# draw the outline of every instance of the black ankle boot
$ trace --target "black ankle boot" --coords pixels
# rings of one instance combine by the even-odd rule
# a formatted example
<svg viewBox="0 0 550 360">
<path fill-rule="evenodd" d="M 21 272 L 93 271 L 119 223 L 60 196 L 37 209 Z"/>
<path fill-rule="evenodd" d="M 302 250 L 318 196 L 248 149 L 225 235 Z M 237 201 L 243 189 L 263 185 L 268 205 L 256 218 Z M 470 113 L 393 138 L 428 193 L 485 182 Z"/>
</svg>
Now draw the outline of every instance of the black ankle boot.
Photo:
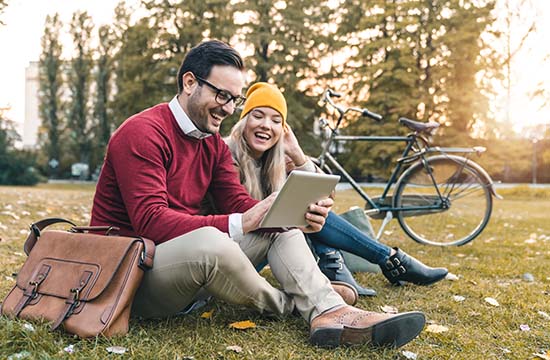
<svg viewBox="0 0 550 360">
<path fill-rule="evenodd" d="M 380 266 L 385 277 L 393 284 L 402 285 L 406 282 L 410 282 L 419 285 L 430 285 L 442 279 L 447 275 L 448 271 L 446 268 L 433 268 L 425 265 L 397 248 L 393 248 L 396 250 L 396 254 L 392 255 L 384 264 Z"/>
<path fill-rule="evenodd" d="M 344 262 L 342 254 L 338 251 L 330 251 L 330 252 L 319 255 L 318 265 L 320 269 L 327 278 L 332 281 L 338 281 L 347 283 L 355 288 L 360 296 L 376 296 L 376 291 L 373 289 L 363 287 L 358 284 Z"/>
</svg>

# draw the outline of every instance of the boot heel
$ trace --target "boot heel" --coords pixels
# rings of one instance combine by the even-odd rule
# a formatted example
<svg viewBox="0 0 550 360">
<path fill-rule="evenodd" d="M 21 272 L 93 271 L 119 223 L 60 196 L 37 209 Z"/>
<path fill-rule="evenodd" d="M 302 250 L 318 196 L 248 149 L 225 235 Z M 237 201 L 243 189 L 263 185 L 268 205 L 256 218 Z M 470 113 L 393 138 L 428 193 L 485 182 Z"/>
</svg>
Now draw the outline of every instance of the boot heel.
<svg viewBox="0 0 550 360">
<path fill-rule="evenodd" d="M 310 342 L 315 345 L 321 347 L 327 348 L 331 348 L 338 347 L 341 343 L 341 337 L 344 330 L 342 326 L 342 328 L 319 328 L 314 330 L 310 335 Z"/>
</svg>

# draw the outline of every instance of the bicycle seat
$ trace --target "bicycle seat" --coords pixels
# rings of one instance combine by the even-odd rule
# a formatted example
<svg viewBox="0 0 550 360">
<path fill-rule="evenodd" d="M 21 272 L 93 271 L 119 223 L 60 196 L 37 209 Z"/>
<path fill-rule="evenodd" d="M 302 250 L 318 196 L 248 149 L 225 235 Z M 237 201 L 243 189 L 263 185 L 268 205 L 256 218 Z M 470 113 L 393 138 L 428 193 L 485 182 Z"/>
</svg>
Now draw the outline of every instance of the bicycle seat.
<svg viewBox="0 0 550 360">
<path fill-rule="evenodd" d="M 404 117 L 402 117 L 397 121 L 401 124 L 402 124 L 412 130 L 419 132 L 429 132 L 434 129 L 438 128 L 441 124 L 434 122 L 429 122 L 427 123 L 415 121 Z"/>
</svg>

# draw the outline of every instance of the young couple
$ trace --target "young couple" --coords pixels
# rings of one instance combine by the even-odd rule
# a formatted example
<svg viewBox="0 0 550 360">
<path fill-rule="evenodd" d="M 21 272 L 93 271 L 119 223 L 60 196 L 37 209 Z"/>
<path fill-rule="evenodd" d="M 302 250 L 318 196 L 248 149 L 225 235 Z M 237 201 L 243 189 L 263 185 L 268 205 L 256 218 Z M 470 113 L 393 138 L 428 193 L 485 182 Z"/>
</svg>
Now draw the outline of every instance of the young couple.
<svg viewBox="0 0 550 360">
<path fill-rule="evenodd" d="M 275 198 L 268 193 L 277 189 L 287 172 L 282 165 L 283 158 L 282 143 L 271 128 L 261 125 L 247 128 L 258 111 L 265 112 L 256 120 L 265 122 L 266 118 L 281 128 L 278 134 L 292 145 L 292 132 L 283 133 L 287 105 L 281 96 L 277 106 L 258 106 L 248 100 L 243 113 L 248 118 L 237 125 L 244 127 L 242 137 L 263 146 L 245 148 L 239 155 L 238 144 L 233 144 L 236 161 L 219 134 L 220 125 L 243 101 L 241 94 L 245 84 L 243 60 L 234 49 L 219 41 L 208 41 L 198 45 L 185 56 L 177 76 L 178 93 L 170 102 L 157 105 L 127 119 L 111 137 L 93 203 L 91 225 L 119 226 L 121 235 L 142 236 L 154 240 L 157 246 L 153 269 L 147 272 L 136 295 L 132 311 L 135 316 L 158 317 L 174 315 L 187 308 L 207 293 L 230 303 L 249 306 L 259 311 L 282 316 L 298 312 L 310 325 L 310 342 L 320 346 L 371 344 L 381 346 L 401 346 L 412 340 L 422 331 L 425 321 L 423 313 L 416 311 L 394 314 L 387 314 L 365 311 L 352 306 L 358 299 L 354 288 L 341 282 L 331 283 L 320 270 L 305 240 L 304 233 L 318 233 L 329 219 L 338 217 L 328 212 L 334 201 L 327 198 L 309 206 L 306 218 L 309 225 L 301 229 L 266 233 L 259 230 L 259 223 Z M 438 281 L 432 271 L 399 251 L 392 255 L 390 248 L 377 255 L 395 281 L 428 282 Z M 254 269 L 266 259 L 269 263 L 273 274 L 280 284 L 282 289 L 274 288 Z M 201 203 L 208 192 L 220 214 L 214 215 L 201 215 Z M 248 173 L 249 181 L 241 184 L 233 163 L 239 163 L 241 174 Z M 263 171 L 268 171 L 270 181 L 262 185 Z M 258 84 L 249 94 L 267 87 Z M 247 152 L 250 161 L 238 159 Z M 262 166 L 264 157 L 272 166 Z M 245 187 L 249 187 L 254 198 L 249 195 Z M 301 159 L 290 157 L 300 165 Z"/>
</svg>

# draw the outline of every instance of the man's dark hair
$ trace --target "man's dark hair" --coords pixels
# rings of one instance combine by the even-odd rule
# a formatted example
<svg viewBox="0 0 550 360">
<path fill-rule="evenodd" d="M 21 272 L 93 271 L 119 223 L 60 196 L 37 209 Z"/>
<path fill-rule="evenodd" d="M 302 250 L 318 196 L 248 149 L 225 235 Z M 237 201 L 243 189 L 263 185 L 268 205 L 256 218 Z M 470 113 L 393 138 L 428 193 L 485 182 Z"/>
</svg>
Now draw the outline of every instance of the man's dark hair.
<svg viewBox="0 0 550 360">
<path fill-rule="evenodd" d="M 237 51 L 225 43 L 218 40 L 209 40 L 201 43 L 190 50 L 185 57 L 181 65 L 177 76 L 178 90 L 178 94 L 181 94 L 183 90 L 183 82 L 182 75 L 189 71 L 201 78 L 207 79 L 210 74 L 212 67 L 216 65 L 223 65 L 232 66 L 240 70 L 244 70 L 244 63 Z"/>
</svg>

